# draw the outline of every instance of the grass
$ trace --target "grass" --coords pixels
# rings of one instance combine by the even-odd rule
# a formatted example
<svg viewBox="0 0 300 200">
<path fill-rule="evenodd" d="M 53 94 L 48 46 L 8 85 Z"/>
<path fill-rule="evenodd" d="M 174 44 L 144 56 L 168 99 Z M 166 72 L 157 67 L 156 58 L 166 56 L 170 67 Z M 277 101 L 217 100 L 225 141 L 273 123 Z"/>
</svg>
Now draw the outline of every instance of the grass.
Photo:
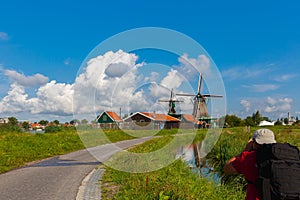
<svg viewBox="0 0 300 200">
<path fill-rule="evenodd" d="M 135 138 L 132 136 L 128 135 L 121 131 L 117 130 L 105 131 L 106 137 L 99 135 L 99 129 L 82 129 L 77 132 L 74 128 L 68 129 L 63 129 L 56 133 L 40 133 L 34 134 L 22 132 L 9 128 L 0 127 L 0 173 L 6 172 L 13 169 L 23 166 L 30 162 L 54 156 L 64 154 L 87 147 L 125 140 Z"/>
<path fill-rule="evenodd" d="M 144 173 L 131 173 L 114 169 L 115 168 L 106 167 L 106 171 L 102 179 L 102 198 L 105 199 L 161 199 L 209 199 L 213 200 L 224 199 L 244 199 L 244 194 L 241 188 L 240 189 L 224 186 L 221 187 L 211 182 L 204 178 L 201 178 L 190 170 L 184 161 L 178 159 L 170 165 L 161 169 L 155 171 Z M 172 136 L 163 136 L 165 137 L 155 139 L 142 144 L 132 149 L 133 152 L 138 153 L 152 152 L 161 148 L 174 139 Z M 197 135 L 199 138 L 203 138 L 203 134 L 201 130 Z M 120 161 L 120 159 L 114 159 L 116 160 Z"/>
<path fill-rule="evenodd" d="M 223 130 L 217 143 L 207 157 L 210 165 L 214 167 L 214 171 L 223 177 L 222 184 L 217 185 L 204 178 L 199 177 L 188 168 L 185 162 L 181 160 L 177 160 L 170 165 L 155 171 L 144 173 L 131 173 L 114 169 L 110 167 L 106 167 L 106 171 L 102 179 L 102 199 L 109 199 L 123 200 L 132 199 L 187 199 L 224 199 L 239 200 L 245 198 L 245 194 L 244 187 L 246 183 L 241 175 L 231 176 L 224 176 L 223 171 L 223 167 L 227 160 L 241 152 L 244 148 L 248 140 L 252 137 L 253 133 L 258 127 L 253 128 L 249 131 L 241 126 L 237 128 L 227 128 Z M 172 135 L 177 134 L 175 130 L 169 130 L 158 133 L 164 137 L 149 141 L 130 150 L 139 153 L 152 152 L 157 150 L 170 143 L 173 139 Z M 300 147 L 300 128 L 277 126 L 269 128 L 274 132 L 278 142 L 288 142 L 296 146 Z M 205 136 L 205 130 L 199 130 L 194 140 L 196 142 L 202 141 Z"/>
<path fill-rule="evenodd" d="M 57 133 L 47 134 L 37 134 L 21 133 L 13 130 L 7 131 L 0 130 L 0 173 L 22 166 L 29 162 L 81 149 L 87 146 L 94 146 L 144 136 L 158 135 L 162 137 L 144 143 L 131 149 L 132 152 L 139 153 L 156 152 L 163 147 L 170 145 L 170 148 L 187 143 L 191 138 L 182 136 L 195 135 L 189 134 L 194 130 L 189 130 L 185 131 L 181 130 L 145 131 L 137 131 L 105 130 L 82 128 L 77 131 L 73 130 L 63 130 Z M 144 173 L 131 173 L 122 171 L 107 167 L 102 182 L 103 199 L 207 199 L 244 199 L 245 194 L 243 188 L 245 182 L 241 176 L 235 176 L 227 177 L 227 184 L 217 185 L 203 178 L 200 178 L 188 168 L 185 162 L 181 160 L 177 160 L 167 166 L 157 167 L 160 169 Z M 243 127 L 224 129 L 217 143 L 207 157 L 217 173 L 222 174 L 224 163 L 231 157 L 239 153 L 244 147 L 256 128 L 252 128 L 249 133 Z M 280 126 L 270 127 L 274 132 L 278 142 L 287 142 L 300 147 L 300 129 Z M 206 130 L 198 130 L 193 142 L 200 142 L 206 137 Z M 155 165 L 155 155 L 150 161 L 147 165 Z M 160 158 L 165 159 L 164 155 L 159 155 Z M 118 160 L 122 164 L 122 159 Z M 123 165 L 126 165 L 125 159 Z M 136 163 L 138 166 L 142 163 Z"/>
<path fill-rule="evenodd" d="M 41 134 L 19 133 L 0 133 L 0 173 L 2 173 L 21 166 L 25 165 L 26 163 L 56 155 L 59 155 L 84 148 L 84 147 L 79 138 L 76 131 L 64 131 L 59 133 L 53 134 Z"/>
</svg>

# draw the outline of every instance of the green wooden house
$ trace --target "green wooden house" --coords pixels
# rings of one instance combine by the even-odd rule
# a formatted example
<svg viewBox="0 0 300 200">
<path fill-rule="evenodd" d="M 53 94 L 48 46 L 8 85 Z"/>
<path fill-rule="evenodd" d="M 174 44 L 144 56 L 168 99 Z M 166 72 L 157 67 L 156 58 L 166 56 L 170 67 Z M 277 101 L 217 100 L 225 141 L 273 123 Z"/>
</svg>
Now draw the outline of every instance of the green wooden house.
<svg viewBox="0 0 300 200">
<path fill-rule="evenodd" d="M 100 125 L 101 128 L 108 129 L 118 129 L 120 124 L 122 121 L 122 120 L 115 112 L 109 111 L 105 111 L 99 115 L 96 120 Z"/>
</svg>

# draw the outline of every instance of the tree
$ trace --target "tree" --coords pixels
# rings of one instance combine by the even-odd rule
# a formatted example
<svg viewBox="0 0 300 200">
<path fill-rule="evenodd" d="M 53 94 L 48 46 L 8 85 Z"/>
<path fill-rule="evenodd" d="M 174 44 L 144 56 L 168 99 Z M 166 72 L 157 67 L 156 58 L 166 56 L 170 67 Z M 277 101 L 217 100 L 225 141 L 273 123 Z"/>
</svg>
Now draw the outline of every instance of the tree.
<svg viewBox="0 0 300 200">
<path fill-rule="evenodd" d="M 43 126 L 45 126 L 50 122 L 46 120 L 42 120 L 38 122 L 40 123 L 39 124 Z"/>
<path fill-rule="evenodd" d="M 231 127 L 241 126 L 239 125 L 241 125 L 241 121 L 242 121 L 240 118 L 235 115 L 226 115 L 225 118 L 225 124 Z"/>
<path fill-rule="evenodd" d="M 81 119 L 81 124 L 88 124 L 88 120 L 87 119 L 83 119 L 82 121 Z"/>
<path fill-rule="evenodd" d="M 70 121 L 71 126 L 72 125 L 79 124 L 81 122 L 77 119 L 74 119 Z"/>
<path fill-rule="evenodd" d="M 255 126 L 255 124 L 252 117 L 250 116 L 246 117 L 243 121 L 243 123 L 247 126 Z"/>
<path fill-rule="evenodd" d="M 22 128 L 26 129 L 24 130 L 29 130 L 29 123 L 25 121 L 22 123 Z"/>
<path fill-rule="evenodd" d="M 97 120 L 95 119 L 93 120 L 91 120 L 91 124 L 97 124 Z"/>
<path fill-rule="evenodd" d="M 16 126 L 18 125 L 18 121 L 17 118 L 13 117 L 9 117 L 8 120 L 9 120 L 8 123 L 9 125 Z"/>
<path fill-rule="evenodd" d="M 289 123 L 289 119 L 288 118 L 284 118 L 284 120 L 283 120 L 286 125 Z"/>
<path fill-rule="evenodd" d="M 260 113 L 258 109 L 256 112 L 257 113 L 253 113 L 252 118 L 253 121 L 256 126 L 260 124 L 259 123 L 263 120 L 263 118 Z"/>
<path fill-rule="evenodd" d="M 278 126 L 276 125 L 282 125 L 282 120 L 281 122 L 278 118 L 274 125 Z"/>
<path fill-rule="evenodd" d="M 57 120 L 55 120 L 52 122 L 56 125 L 59 125 L 61 123 Z"/>
</svg>

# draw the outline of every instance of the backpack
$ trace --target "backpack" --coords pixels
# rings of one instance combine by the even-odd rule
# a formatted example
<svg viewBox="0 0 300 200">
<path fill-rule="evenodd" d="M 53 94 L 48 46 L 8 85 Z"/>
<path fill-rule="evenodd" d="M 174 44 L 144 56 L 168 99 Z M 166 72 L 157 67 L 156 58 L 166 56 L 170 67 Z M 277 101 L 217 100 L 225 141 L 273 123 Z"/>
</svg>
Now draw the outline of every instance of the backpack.
<svg viewBox="0 0 300 200">
<path fill-rule="evenodd" d="M 300 200 L 300 162 L 299 149 L 295 146 L 291 145 L 287 143 L 275 143 L 273 144 L 263 144 L 263 147 L 257 150 L 257 156 L 256 158 L 258 170 L 258 178 L 255 184 L 260 191 L 264 200 Z"/>
</svg>

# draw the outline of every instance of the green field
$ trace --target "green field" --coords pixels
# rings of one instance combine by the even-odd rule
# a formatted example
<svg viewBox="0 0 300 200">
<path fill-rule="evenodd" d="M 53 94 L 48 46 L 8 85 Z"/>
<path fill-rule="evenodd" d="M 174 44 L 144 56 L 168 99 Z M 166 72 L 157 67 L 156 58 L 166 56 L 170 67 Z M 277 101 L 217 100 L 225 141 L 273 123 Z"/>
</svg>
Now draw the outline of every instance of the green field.
<svg viewBox="0 0 300 200">
<path fill-rule="evenodd" d="M 201 178 L 187 167 L 186 163 L 180 159 L 167 166 L 151 172 L 143 173 L 130 173 L 117 170 L 104 166 L 106 169 L 102 182 L 103 199 L 234 199 L 239 200 L 244 198 L 245 194 L 243 188 L 246 183 L 241 176 L 224 176 L 222 169 L 226 161 L 231 157 L 239 153 L 244 147 L 256 128 L 252 128 L 248 133 L 244 127 L 238 128 L 228 128 L 224 129 L 212 151 L 208 154 L 207 158 L 210 165 L 214 168 L 214 172 L 219 174 L 223 178 L 221 183 L 216 184 L 204 178 Z M 98 129 L 84 128 L 78 130 L 72 129 L 63 129 L 57 133 L 35 134 L 3 130 L 0 127 L 0 173 L 25 165 L 30 162 L 70 152 L 92 146 L 134 138 L 138 136 L 146 136 L 157 135 L 161 136 L 129 150 L 138 153 L 154 152 L 171 143 L 175 138 L 181 138 L 177 144 L 185 144 L 184 136 L 192 132 L 192 130 L 163 130 L 157 133 L 152 131 L 129 131 L 125 132 L 117 130 L 112 130 L 104 132 Z M 297 127 L 276 126 L 271 128 L 274 132 L 278 142 L 287 142 L 300 147 L 300 129 Z M 207 134 L 205 130 L 198 130 L 193 142 L 199 142 L 203 140 Z M 147 163 L 149 166 L 156 163 Z"/>
</svg>

